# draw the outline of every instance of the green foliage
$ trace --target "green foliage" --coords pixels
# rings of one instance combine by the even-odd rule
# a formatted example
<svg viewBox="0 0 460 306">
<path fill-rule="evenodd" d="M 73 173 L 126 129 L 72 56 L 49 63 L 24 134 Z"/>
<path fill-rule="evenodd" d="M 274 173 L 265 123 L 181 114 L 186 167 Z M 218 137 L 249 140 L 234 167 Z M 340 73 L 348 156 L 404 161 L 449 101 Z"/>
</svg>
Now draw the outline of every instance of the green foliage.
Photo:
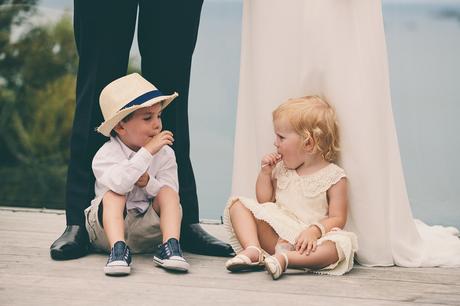
<svg viewBox="0 0 460 306">
<path fill-rule="evenodd" d="M 77 67 L 77 56 L 74 42 L 72 25 L 70 16 L 66 14 L 55 24 L 36 26 L 24 33 L 15 41 L 11 41 L 11 32 L 14 27 L 20 27 L 26 16 L 30 16 L 34 11 L 33 7 L 24 4 L 33 4 L 37 1 L 6 1 L 2 1 L 0 8 L 0 136 L 0 175 L 2 182 L 0 186 L 0 203 L 7 205 L 21 205 L 27 203 L 37 206 L 45 205 L 49 207 L 63 206 L 66 166 L 69 156 L 69 145 L 75 102 L 75 79 Z M 10 4 L 19 2 L 24 5 L 15 6 Z"/>
<path fill-rule="evenodd" d="M 0 205 L 57 208 L 63 208 L 66 173 L 69 156 L 69 144 L 75 106 L 75 94 L 77 67 L 77 57 L 70 14 L 64 14 L 60 20 L 52 24 L 31 26 L 27 23 L 36 13 L 35 6 L 38 0 L 0 0 Z M 19 29 L 23 32 L 16 40 L 11 40 L 12 32 Z M 131 72 L 140 70 L 131 64 L 127 71 Z"/>
</svg>

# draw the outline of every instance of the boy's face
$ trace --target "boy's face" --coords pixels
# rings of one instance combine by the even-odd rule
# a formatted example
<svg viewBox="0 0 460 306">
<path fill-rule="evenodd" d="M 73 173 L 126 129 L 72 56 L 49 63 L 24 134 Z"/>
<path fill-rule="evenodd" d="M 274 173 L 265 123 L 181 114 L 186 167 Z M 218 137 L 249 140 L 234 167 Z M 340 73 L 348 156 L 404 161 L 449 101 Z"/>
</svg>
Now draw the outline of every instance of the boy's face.
<svg viewBox="0 0 460 306">
<path fill-rule="evenodd" d="M 139 150 L 143 146 L 155 136 L 160 133 L 162 129 L 161 112 L 161 103 L 158 103 L 152 106 L 139 109 L 135 111 L 130 119 L 126 122 L 121 121 L 115 128 L 116 131 L 120 139 L 130 148 L 135 151 Z"/>
</svg>

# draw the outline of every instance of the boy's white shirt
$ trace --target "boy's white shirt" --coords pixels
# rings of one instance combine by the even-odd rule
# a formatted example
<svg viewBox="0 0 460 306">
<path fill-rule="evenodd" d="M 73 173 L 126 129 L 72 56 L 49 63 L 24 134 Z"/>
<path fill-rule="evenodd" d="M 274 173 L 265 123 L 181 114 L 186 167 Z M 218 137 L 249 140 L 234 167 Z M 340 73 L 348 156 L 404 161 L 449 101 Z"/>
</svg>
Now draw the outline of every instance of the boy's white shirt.
<svg viewBox="0 0 460 306">
<path fill-rule="evenodd" d="M 136 152 L 127 147 L 118 137 L 110 137 L 110 140 L 107 142 L 98 150 L 93 159 L 92 168 L 96 179 L 95 184 L 95 197 L 91 204 L 99 204 L 106 192 L 110 190 L 116 193 L 127 196 L 126 210 L 135 209 L 141 212 L 146 211 L 152 200 L 163 186 L 168 186 L 178 192 L 179 186 L 178 187 L 177 165 L 174 152 L 170 147 L 165 145 L 154 155 L 142 147 Z M 143 188 L 134 185 L 136 182 L 146 171 L 150 177 L 147 185 Z"/>
</svg>

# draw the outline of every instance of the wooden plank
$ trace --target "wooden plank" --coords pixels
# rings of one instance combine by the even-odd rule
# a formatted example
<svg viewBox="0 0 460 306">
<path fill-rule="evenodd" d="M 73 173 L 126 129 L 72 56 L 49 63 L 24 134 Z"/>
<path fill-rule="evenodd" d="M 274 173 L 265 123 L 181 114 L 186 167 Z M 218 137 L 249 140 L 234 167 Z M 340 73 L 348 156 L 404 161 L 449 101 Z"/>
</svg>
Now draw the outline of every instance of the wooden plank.
<svg viewBox="0 0 460 306">
<path fill-rule="evenodd" d="M 106 261 L 106 254 L 93 254 L 77 260 L 65 261 L 52 261 L 49 256 L 49 245 L 62 232 L 65 222 L 64 215 L 35 212 L 0 210 L 0 305 L 96 304 L 101 305 L 134 304 L 149 305 L 159 303 L 197 305 L 222 304 L 258 304 L 329 305 L 333 304 L 348 305 L 412 305 L 419 304 L 460 305 L 460 269 L 434 268 L 405 268 L 395 267 L 371 268 L 358 266 L 349 274 L 339 277 L 316 275 L 295 270 L 291 270 L 280 280 L 273 282 L 265 271 L 250 273 L 229 273 L 224 269 L 225 258 L 185 254 L 191 265 L 190 273 L 182 275 L 168 272 L 154 266 L 151 254 L 136 254 L 133 259 L 133 272 L 129 277 L 119 278 L 106 277 L 102 271 Z M 212 225 L 203 225 L 206 229 L 221 239 L 225 239 L 226 235 L 222 226 Z"/>
</svg>

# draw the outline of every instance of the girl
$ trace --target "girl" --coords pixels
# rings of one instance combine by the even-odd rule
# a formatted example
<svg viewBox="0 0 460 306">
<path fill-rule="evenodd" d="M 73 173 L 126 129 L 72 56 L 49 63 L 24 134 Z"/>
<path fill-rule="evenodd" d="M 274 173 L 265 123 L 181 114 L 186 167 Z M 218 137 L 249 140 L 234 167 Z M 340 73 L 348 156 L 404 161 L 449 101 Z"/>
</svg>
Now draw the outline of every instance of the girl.
<svg viewBox="0 0 460 306">
<path fill-rule="evenodd" d="M 238 255 L 227 261 L 226 268 L 231 271 L 239 271 L 264 266 L 274 279 L 278 279 L 288 267 L 305 268 L 328 274 L 341 275 L 352 269 L 354 254 L 357 250 L 357 240 L 355 234 L 341 230 L 347 221 L 347 183 L 344 170 L 332 163 L 337 158 L 339 138 L 335 112 L 330 105 L 317 96 L 309 96 L 301 98 L 288 100 L 273 111 L 273 120 L 276 137 L 274 144 L 278 152 L 268 154 L 262 159 L 260 172 L 256 184 L 256 200 L 242 197 L 231 199 L 224 212 L 224 222 L 230 233 L 230 243 Z"/>
<path fill-rule="evenodd" d="M 318 93 L 333 105 L 340 120 L 341 155 L 340 164 L 346 169 L 349 182 L 348 195 L 350 203 L 346 227 L 359 237 L 359 249 L 354 258 L 363 266 L 387 266 L 396 265 L 406 267 L 460 266 L 460 242 L 457 229 L 451 227 L 429 226 L 418 220 L 414 219 L 406 187 L 392 107 L 389 78 L 388 61 L 381 1 L 296 0 L 287 1 L 269 0 L 243 0 L 243 9 L 239 89 L 234 148 L 232 194 L 254 197 L 253 186 L 259 171 L 260 152 L 271 151 L 271 135 L 265 131 L 271 128 L 271 123 L 266 119 L 279 102 L 289 96 L 297 96 L 301 94 Z M 444 200 L 457 198 L 457 192 L 439 184 L 431 186 L 433 174 L 441 179 L 448 177 L 453 181 L 457 178 L 458 164 L 443 156 L 435 165 L 425 165 L 420 157 L 435 151 L 435 156 L 441 156 L 443 151 L 450 152 L 457 149 L 450 142 L 448 127 L 456 119 L 445 118 L 446 122 L 440 129 L 447 132 L 440 137 L 418 137 L 418 131 L 423 130 L 425 121 L 421 120 L 420 126 L 408 128 L 416 133 L 411 140 L 418 146 L 414 149 L 411 145 L 411 162 L 421 165 L 420 173 L 430 173 L 422 185 L 412 182 L 413 190 L 420 188 L 436 188 L 437 198 L 429 191 L 429 200 L 440 210 L 445 209 Z M 411 109 L 411 116 L 417 116 L 417 109 Z M 439 195 L 442 190 L 446 193 L 445 197 Z M 439 117 L 441 112 L 432 116 Z M 431 133 L 437 135 L 432 128 Z"/>
</svg>

